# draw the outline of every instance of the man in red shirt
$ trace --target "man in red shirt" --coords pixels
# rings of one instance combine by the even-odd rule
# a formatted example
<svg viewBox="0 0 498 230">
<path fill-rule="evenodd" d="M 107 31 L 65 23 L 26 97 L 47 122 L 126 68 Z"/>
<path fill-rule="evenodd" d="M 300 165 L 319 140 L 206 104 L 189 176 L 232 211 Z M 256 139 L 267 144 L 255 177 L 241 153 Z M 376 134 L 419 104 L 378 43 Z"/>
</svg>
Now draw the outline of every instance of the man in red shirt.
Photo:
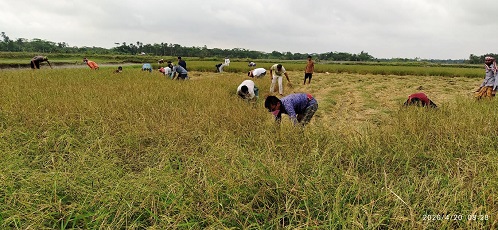
<svg viewBox="0 0 498 230">
<path fill-rule="evenodd" d="M 409 95 L 407 101 L 403 104 L 406 106 L 413 105 L 425 107 L 437 108 L 437 105 L 428 98 L 424 93 L 420 92 L 418 93 L 417 93 Z"/>
</svg>

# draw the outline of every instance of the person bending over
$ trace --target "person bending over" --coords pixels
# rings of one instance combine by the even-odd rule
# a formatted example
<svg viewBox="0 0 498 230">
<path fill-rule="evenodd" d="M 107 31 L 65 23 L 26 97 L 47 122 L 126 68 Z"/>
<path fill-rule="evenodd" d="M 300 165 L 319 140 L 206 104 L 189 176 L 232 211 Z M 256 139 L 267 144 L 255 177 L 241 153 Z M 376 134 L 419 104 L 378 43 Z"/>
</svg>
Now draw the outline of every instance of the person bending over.
<svg viewBox="0 0 498 230">
<path fill-rule="evenodd" d="M 31 64 L 31 69 L 40 69 L 40 63 L 46 61 L 49 65 L 51 69 L 52 67 L 46 56 L 36 56 L 32 58 L 31 61 L 30 66 Z"/>
<path fill-rule="evenodd" d="M 315 98 L 311 94 L 303 93 L 299 93 L 295 94 L 291 94 L 279 100 L 276 96 L 268 96 L 265 101 L 265 108 L 275 116 L 275 120 L 280 123 L 282 114 L 287 114 L 290 118 L 294 125 L 300 124 L 300 125 L 304 126 L 308 124 L 318 108 L 318 104 Z"/>
<path fill-rule="evenodd" d="M 417 93 L 409 95 L 407 100 L 405 101 L 404 106 L 408 106 L 412 105 L 424 107 L 437 108 L 437 105 L 432 101 L 423 93 L 419 92 L 420 93 Z"/>
<path fill-rule="evenodd" d="M 83 62 L 87 64 L 88 65 L 90 69 L 94 70 L 98 70 L 99 68 L 99 67 L 96 62 L 89 60 L 85 57 L 83 60 Z"/>
<path fill-rule="evenodd" d="M 254 78 L 255 77 L 260 78 L 258 77 L 262 77 L 266 75 L 266 70 L 263 68 L 257 68 L 248 72 L 248 77 Z"/>
<path fill-rule="evenodd" d="M 171 63 L 169 66 L 172 70 L 173 74 L 172 79 L 174 80 L 176 76 L 177 78 L 177 80 L 185 80 L 189 79 L 187 70 L 183 68 L 183 67 L 179 65 L 173 67 Z M 177 75 L 178 73 L 178 77 Z"/>
<path fill-rule="evenodd" d="M 243 99 L 248 100 L 258 99 L 259 95 L 259 90 L 255 85 L 255 83 L 251 80 L 245 80 L 238 86 L 237 91 L 237 95 Z"/>
</svg>

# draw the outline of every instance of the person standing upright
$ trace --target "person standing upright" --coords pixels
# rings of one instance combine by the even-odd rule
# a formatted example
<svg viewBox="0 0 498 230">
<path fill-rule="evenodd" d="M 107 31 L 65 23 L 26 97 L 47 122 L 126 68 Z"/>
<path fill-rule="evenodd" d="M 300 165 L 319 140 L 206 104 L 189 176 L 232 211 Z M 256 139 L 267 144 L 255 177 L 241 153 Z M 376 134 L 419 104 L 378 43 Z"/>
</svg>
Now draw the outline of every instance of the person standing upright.
<svg viewBox="0 0 498 230">
<path fill-rule="evenodd" d="M 307 64 L 305 68 L 304 83 L 303 82 L 304 86 L 306 83 L 306 79 L 309 78 L 308 84 L 312 83 L 311 82 L 312 75 L 314 71 L 314 61 L 313 61 L 311 56 L 308 56 L 307 59 Z"/>
<path fill-rule="evenodd" d="M 187 70 L 187 65 L 185 61 L 181 59 L 183 58 L 180 56 L 178 56 L 178 65 L 182 67 L 183 67 L 183 69 Z"/>
<path fill-rule="evenodd" d="M 285 69 L 281 64 L 274 64 L 270 69 L 270 75 L 272 82 L 271 81 L 270 93 L 273 93 L 275 85 L 277 82 L 278 80 L 279 94 L 282 95 L 283 95 L 283 88 L 282 79 L 283 75 L 285 75 L 288 82 L 290 83 L 290 81 Z"/>
<path fill-rule="evenodd" d="M 497 85 L 498 87 L 498 69 L 495 58 L 490 56 L 486 56 L 488 57 L 485 57 L 485 77 L 482 83 L 476 92 L 475 96 L 477 99 L 486 98 L 491 98 L 495 96 Z"/>
</svg>

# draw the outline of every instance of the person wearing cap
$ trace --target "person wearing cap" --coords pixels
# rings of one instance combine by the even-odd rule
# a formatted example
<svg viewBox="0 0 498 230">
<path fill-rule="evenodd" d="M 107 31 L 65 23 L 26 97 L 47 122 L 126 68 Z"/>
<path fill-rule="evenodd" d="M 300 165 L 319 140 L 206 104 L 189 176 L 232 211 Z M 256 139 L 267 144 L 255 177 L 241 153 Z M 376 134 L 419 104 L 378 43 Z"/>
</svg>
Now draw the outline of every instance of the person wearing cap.
<svg viewBox="0 0 498 230">
<path fill-rule="evenodd" d="M 237 95 L 243 99 L 248 100 L 257 99 L 259 96 L 259 90 L 255 85 L 255 83 L 251 80 L 245 80 L 238 86 L 237 91 Z"/>
<path fill-rule="evenodd" d="M 497 67 L 495 58 L 490 56 L 486 56 L 488 57 L 485 57 L 485 77 L 482 83 L 478 89 L 476 91 L 475 97 L 478 99 L 487 98 L 491 98 L 495 96 L 496 90 L 498 83 L 498 67 Z"/>
<path fill-rule="evenodd" d="M 89 60 L 85 57 L 83 60 L 83 62 L 87 64 L 88 65 L 90 69 L 94 70 L 98 70 L 99 68 L 99 67 L 96 62 Z"/>
<path fill-rule="evenodd" d="M 274 89 L 275 85 L 277 82 L 278 80 L 279 94 L 282 95 L 283 95 L 283 88 L 282 79 L 283 75 L 285 75 L 287 79 L 287 80 L 290 84 L 290 81 L 285 69 L 281 64 L 274 64 L 270 69 L 270 75 L 272 82 L 271 81 L 270 93 L 274 93 Z"/>
<path fill-rule="evenodd" d="M 437 108 L 437 105 L 431 100 L 427 97 L 427 95 L 421 92 L 417 93 L 416 93 L 409 95 L 407 100 L 405 101 L 404 106 L 408 106 L 412 105 L 425 107 L 436 108 Z"/>
<path fill-rule="evenodd" d="M 174 80 L 176 76 L 178 81 L 179 79 L 185 80 L 189 79 L 188 75 L 188 71 L 181 66 L 179 65 L 174 66 L 171 64 L 169 64 L 169 66 L 172 70 L 173 74 L 172 79 Z M 175 75 L 179 74 L 178 75 L 178 76 Z"/>
<path fill-rule="evenodd" d="M 260 78 L 258 77 L 262 77 L 266 75 L 266 69 L 262 68 L 257 68 L 248 72 L 248 77 L 254 78 L 255 77 Z"/>
<path fill-rule="evenodd" d="M 313 61 L 311 56 L 308 56 L 307 59 L 307 64 L 305 68 L 304 81 L 304 85 L 306 84 L 306 80 L 308 77 L 308 84 L 312 83 L 311 82 L 312 75 L 314 71 L 314 61 Z"/>
<path fill-rule="evenodd" d="M 275 116 L 275 120 L 280 123 L 282 114 L 287 114 L 290 118 L 294 125 L 300 124 L 300 125 L 304 126 L 309 123 L 318 108 L 318 104 L 315 98 L 311 94 L 303 93 L 298 93 L 294 94 L 291 94 L 287 96 L 280 99 L 275 96 L 268 96 L 265 100 L 265 108 Z"/>
<path fill-rule="evenodd" d="M 178 56 L 178 65 L 182 67 L 183 69 L 187 70 L 187 65 L 185 61 L 181 59 L 183 58 L 180 56 Z"/>
<path fill-rule="evenodd" d="M 31 69 L 40 69 L 40 63 L 46 61 L 49 65 L 51 69 L 52 67 L 46 56 L 36 56 L 32 58 L 31 61 L 30 66 L 31 64 Z"/>
</svg>

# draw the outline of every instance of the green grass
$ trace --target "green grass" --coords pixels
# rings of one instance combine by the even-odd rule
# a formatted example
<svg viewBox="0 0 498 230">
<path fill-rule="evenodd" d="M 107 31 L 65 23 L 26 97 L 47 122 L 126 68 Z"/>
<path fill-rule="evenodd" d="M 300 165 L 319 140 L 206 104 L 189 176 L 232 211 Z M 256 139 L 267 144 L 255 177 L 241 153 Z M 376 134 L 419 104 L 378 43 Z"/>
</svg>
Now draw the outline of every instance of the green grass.
<svg viewBox="0 0 498 230">
<path fill-rule="evenodd" d="M 366 75 L 370 74 L 379 75 L 397 75 L 455 77 L 482 78 L 482 65 L 454 64 L 445 65 L 423 62 L 410 62 L 406 63 L 394 62 L 340 62 L 318 61 L 315 66 L 315 72 L 322 73 L 346 73 Z M 82 64 L 83 57 L 87 57 L 101 65 L 103 64 L 122 65 L 133 64 L 140 65 L 144 63 L 151 63 L 156 70 L 159 66 L 156 60 L 162 59 L 176 63 L 178 57 L 167 56 L 113 55 L 69 54 L 55 54 L 47 54 L 51 63 L 55 66 L 59 66 Z M 39 54 L 32 53 L 12 52 L 0 52 L 0 68 L 29 68 L 30 59 L 34 56 Z M 215 72 L 215 65 L 224 61 L 224 58 L 209 57 L 211 58 L 187 57 L 182 58 L 187 61 L 188 71 Z M 307 60 L 298 61 L 280 60 L 251 60 L 257 62 L 257 67 L 268 69 L 275 63 L 282 63 L 287 71 L 302 71 Z M 239 58 L 231 60 L 230 66 L 224 68 L 224 72 L 235 73 L 248 72 L 251 68 L 247 66 L 248 59 Z M 42 63 L 42 68 L 48 68 L 48 64 Z"/>
<path fill-rule="evenodd" d="M 496 229 L 498 217 L 498 156 L 497 101 L 475 101 L 467 95 L 481 81 L 462 77 L 416 77 L 348 74 L 315 74 L 311 85 L 301 86 L 302 72 L 289 72 L 295 88 L 286 88 L 284 92 L 310 92 L 319 100 L 319 110 L 305 130 L 292 126 L 286 117 L 278 127 L 263 106 L 264 96 L 269 90 L 270 82 L 268 78 L 254 80 L 260 89 L 261 99 L 253 105 L 239 100 L 233 91 L 246 77 L 245 73 L 220 73 L 191 72 L 190 81 L 172 81 L 156 73 L 145 73 L 129 67 L 121 74 L 112 74 L 113 67 L 94 71 L 83 69 L 0 70 L 0 192 L 0 229 L 136 228 L 169 229 L 173 228 L 214 229 L 227 228 L 244 229 L 293 228 L 372 229 Z M 437 110 L 399 107 L 408 94 L 420 86 L 441 107 Z M 462 214 L 464 220 L 424 220 L 424 214 Z M 472 214 L 487 215 L 488 220 L 466 220 Z M 448 87 L 454 87 L 450 93 L 444 90 Z"/>
</svg>

